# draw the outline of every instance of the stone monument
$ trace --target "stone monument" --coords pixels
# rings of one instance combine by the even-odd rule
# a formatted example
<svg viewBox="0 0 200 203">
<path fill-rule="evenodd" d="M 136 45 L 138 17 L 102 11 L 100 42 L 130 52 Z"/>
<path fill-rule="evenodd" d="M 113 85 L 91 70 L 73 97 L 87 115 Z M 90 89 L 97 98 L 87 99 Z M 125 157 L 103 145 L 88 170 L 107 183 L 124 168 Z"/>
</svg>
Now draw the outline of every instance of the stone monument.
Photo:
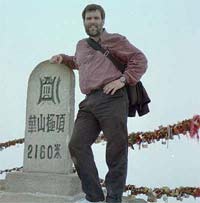
<svg viewBox="0 0 200 203">
<path fill-rule="evenodd" d="M 81 186 L 80 181 L 77 175 L 72 172 L 72 162 L 68 150 L 68 143 L 72 132 L 74 120 L 74 97 L 75 81 L 73 71 L 63 64 L 52 64 L 48 61 L 44 61 L 37 66 L 33 71 L 30 76 L 28 84 L 26 117 L 24 153 L 24 166 L 22 172 L 16 172 L 7 174 L 6 179 L 6 189 L 10 192 L 17 192 L 37 193 L 66 196 L 71 200 L 77 195 L 81 194 Z"/>
</svg>

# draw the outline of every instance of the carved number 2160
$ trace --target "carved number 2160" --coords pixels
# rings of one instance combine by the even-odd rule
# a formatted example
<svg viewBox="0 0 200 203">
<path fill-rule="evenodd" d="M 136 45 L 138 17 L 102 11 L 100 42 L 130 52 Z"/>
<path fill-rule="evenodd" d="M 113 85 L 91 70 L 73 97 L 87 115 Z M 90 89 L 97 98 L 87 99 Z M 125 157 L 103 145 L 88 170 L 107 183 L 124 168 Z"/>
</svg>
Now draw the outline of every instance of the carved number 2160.
<svg viewBox="0 0 200 203">
<path fill-rule="evenodd" d="M 44 145 L 40 145 L 42 146 L 37 145 L 33 146 L 34 145 L 28 145 L 28 158 L 31 159 L 33 158 L 38 159 L 38 158 L 42 159 L 49 158 L 47 159 L 52 159 L 53 157 L 53 147 L 54 146 L 50 145 L 47 147 Z"/>
</svg>

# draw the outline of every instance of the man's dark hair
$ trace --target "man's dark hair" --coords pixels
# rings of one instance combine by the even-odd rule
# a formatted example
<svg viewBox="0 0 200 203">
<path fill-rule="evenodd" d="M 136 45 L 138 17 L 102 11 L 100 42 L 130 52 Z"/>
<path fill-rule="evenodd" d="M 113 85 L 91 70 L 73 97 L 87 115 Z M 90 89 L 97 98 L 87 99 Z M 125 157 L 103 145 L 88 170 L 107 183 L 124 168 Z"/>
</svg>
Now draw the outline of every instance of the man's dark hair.
<svg viewBox="0 0 200 203">
<path fill-rule="evenodd" d="M 103 8 L 99 5 L 95 4 L 91 4 L 87 5 L 84 9 L 82 13 L 82 17 L 84 21 L 85 19 L 86 12 L 89 12 L 99 10 L 101 14 L 101 17 L 104 21 L 105 17 L 105 12 Z"/>
</svg>

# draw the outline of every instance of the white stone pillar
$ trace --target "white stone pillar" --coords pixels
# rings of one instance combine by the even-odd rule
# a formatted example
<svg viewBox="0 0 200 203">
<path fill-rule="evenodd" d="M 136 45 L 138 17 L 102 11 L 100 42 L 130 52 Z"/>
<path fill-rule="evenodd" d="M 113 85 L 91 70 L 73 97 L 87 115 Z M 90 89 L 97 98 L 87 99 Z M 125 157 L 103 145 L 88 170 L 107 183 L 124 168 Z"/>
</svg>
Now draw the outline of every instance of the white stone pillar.
<svg viewBox="0 0 200 203">
<path fill-rule="evenodd" d="M 37 66 L 31 73 L 28 83 L 27 101 L 26 120 L 25 134 L 24 157 L 24 165 L 23 172 L 8 173 L 6 177 L 6 190 L 11 192 L 24 193 L 22 192 L 35 193 L 42 193 L 61 196 L 68 196 L 70 200 L 81 193 L 81 184 L 77 175 L 72 172 L 72 163 L 68 149 L 68 145 L 72 132 L 74 120 L 74 97 L 75 81 L 73 71 L 63 64 L 52 64 L 48 61 L 44 61 Z"/>
</svg>

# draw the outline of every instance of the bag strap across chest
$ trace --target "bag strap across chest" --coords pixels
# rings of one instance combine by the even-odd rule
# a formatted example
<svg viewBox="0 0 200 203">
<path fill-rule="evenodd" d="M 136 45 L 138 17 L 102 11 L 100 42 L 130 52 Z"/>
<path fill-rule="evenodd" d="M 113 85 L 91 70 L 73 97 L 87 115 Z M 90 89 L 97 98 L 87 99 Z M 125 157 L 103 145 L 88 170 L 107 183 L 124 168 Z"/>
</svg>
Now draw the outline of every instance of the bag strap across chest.
<svg viewBox="0 0 200 203">
<path fill-rule="evenodd" d="M 127 67 L 121 63 L 113 57 L 109 50 L 104 49 L 100 44 L 91 38 L 87 38 L 86 40 L 89 45 L 95 50 L 97 50 L 101 52 L 112 61 L 112 62 L 115 66 L 116 67 L 123 73 L 125 71 L 125 67 Z"/>
</svg>

